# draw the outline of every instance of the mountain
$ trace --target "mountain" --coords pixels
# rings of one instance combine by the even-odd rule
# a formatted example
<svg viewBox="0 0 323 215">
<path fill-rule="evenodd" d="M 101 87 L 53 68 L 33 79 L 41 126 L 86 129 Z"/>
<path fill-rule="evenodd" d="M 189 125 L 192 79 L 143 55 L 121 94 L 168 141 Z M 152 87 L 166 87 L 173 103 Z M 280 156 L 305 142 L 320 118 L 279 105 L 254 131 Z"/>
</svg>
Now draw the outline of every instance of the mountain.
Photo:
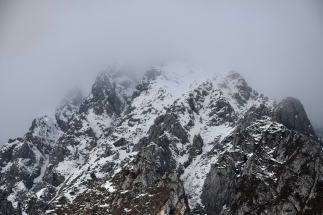
<svg viewBox="0 0 323 215">
<path fill-rule="evenodd" d="M 181 65 L 169 64 L 162 67 L 151 67 L 138 82 L 127 68 L 113 66 L 99 74 L 92 87 L 91 92 L 85 99 L 78 90 L 64 100 L 57 108 L 53 116 L 46 116 L 34 120 L 31 127 L 24 137 L 9 140 L 2 148 L 0 154 L 0 214 L 186 214 L 321 214 L 323 210 L 322 198 L 323 192 L 322 150 L 320 140 L 316 135 L 300 101 L 294 98 L 287 98 L 279 103 L 253 90 L 239 73 L 233 71 L 220 75 L 208 77 L 201 75 L 199 70 Z"/>
</svg>

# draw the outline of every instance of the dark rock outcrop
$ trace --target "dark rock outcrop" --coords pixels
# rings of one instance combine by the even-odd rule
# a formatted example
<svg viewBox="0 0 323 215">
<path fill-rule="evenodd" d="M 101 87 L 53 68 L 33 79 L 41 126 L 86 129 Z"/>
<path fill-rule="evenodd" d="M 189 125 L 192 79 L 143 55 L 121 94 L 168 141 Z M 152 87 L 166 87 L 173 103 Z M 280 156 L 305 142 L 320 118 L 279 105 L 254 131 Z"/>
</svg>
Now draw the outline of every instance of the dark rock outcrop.
<svg viewBox="0 0 323 215">
<path fill-rule="evenodd" d="M 167 136 L 167 134 L 170 134 L 174 136 L 183 144 L 187 143 L 188 141 L 187 135 L 185 131 L 181 125 L 176 118 L 176 115 L 172 114 L 173 113 L 169 113 L 160 116 L 155 119 L 154 124 L 155 125 L 151 126 L 148 132 L 146 137 L 143 138 L 134 146 L 133 151 L 139 151 L 144 147 L 153 142 L 158 143 L 157 139 L 161 137 L 163 135 Z"/>
<path fill-rule="evenodd" d="M 289 214 L 314 214 L 323 212 L 323 206 L 320 200 L 323 196 L 322 191 L 323 173 L 322 169 L 323 161 L 319 143 L 310 138 L 301 134 L 297 131 L 290 130 L 277 122 L 275 114 L 262 105 L 261 107 L 248 113 L 234 132 L 220 143 L 224 146 L 231 146 L 235 150 L 230 150 L 224 153 L 219 158 L 218 162 L 212 166 L 208 175 L 204 183 L 201 199 L 207 213 L 212 215 L 219 214 L 263 214 L 261 213 L 272 214 L 284 213 Z"/>
<path fill-rule="evenodd" d="M 277 109 L 276 107 L 276 112 L 277 116 L 281 123 L 285 125 L 288 129 L 291 129 L 296 130 L 307 136 L 312 137 L 316 137 L 315 133 L 305 111 L 304 107 L 303 106 L 299 100 L 291 97 L 288 97 L 279 103 Z"/>
<path fill-rule="evenodd" d="M 222 157 L 220 161 L 212 166 L 210 171 L 207 177 L 204 182 L 203 191 L 201 197 L 203 203 L 205 207 L 206 211 L 208 215 L 218 215 L 222 210 L 224 205 L 228 204 L 231 196 L 230 196 L 235 190 L 237 186 L 235 180 L 235 164 L 233 158 L 229 155 L 227 155 Z"/>
<path fill-rule="evenodd" d="M 61 185 L 62 185 L 66 178 L 62 173 L 60 169 L 60 163 L 67 161 L 68 162 L 73 162 L 82 164 L 86 160 L 88 159 L 88 152 L 92 150 L 97 144 L 97 138 L 95 134 L 89 125 L 85 126 L 87 123 L 84 118 L 80 117 L 74 117 L 69 124 L 68 129 L 57 141 L 51 152 L 49 156 L 49 163 L 43 175 L 42 182 L 36 185 L 33 191 L 37 192 L 44 189 L 43 194 L 45 196 L 51 196 L 47 199 L 53 198 L 58 190 L 56 188 Z M 47 198 L 41 198 L 45 201 Z M 80 146 L 83 150 L 79 150 Z"/>
<path fill-rule="evenodd" d="M 195 135 L 193 139 L 193 143 L 192 145 L 197 151 L 197 153 L 198 155 L 202 153 L 203 141 L 202 136 L 201 138 L 200 134 L 196 135 Z"/>
<path fill-rule="evenodd" d="M 83 97 L 82 92 L 78 89 L 76 89 L 68 95 L 61 103 L 56 109 L 55 114 L 55 116 L 57 123 L 62 131 L 67 131 L 68 127 L 68 124 L 72 118 L 74 114 L 78 113 L 79 109 L 79 107 L 83 101 Z"/>
<path fill-rule="evenodd" d="M 12 215 L 14 214 L 21 215 L 21 204 L 19 208 L 18 206 L 18 209 L 14 209 L 11 202 L 6 200 L 7 199 L 1 199 L 0 202 L 0 214 L 7 215 Z"/>
<path fill-rule="evenodd" d="M 93 84 L 90 97 L 83 102 L 80 107 L 80 113 L 85 113 L 89 111 L 89 109 L 93 108 L 94 113 L 98 115 L 106 114 L 112 116 L 113 114 L 120 115 L 122 108 L 122 102 L 117 95 L 116 88 L 116 82 L 114 82 L 109 72 L 102 72 L 97 78 L 94 84 Z"/>
<path fill-rule="evenodd" d="M 89 109 L 93 109 L 93 111 L 96 115 L 100 115 L 105 114 L 111 117 L 112 115 L 120 116 L 121 112 L 125 109 L 128 103 L 129 103 L 137 81 L 135 79 L 131 73 L 131 71 L 129 71 L 125 68 L 111 67 L 105 71 L 101 72 L 96 79 L 95 83 L 92 86 L 91 94 L 87 97 L 83 103 L 81 104 L 79 112 L 82 113 L 88 113 Z"/>
<path fill-rule="evenodd" d="M 60 131 L 54 119 L 46 116 L 34 120 L 28 132 L 24 137 L 13 140 L 3 146 L 0 155 L 0 177 L 1 193 L 8 195 L 14 191 L 21 193 L 18 197 L 19 201 L 23 201 L 26 194 L 26 190 L 31 189 L 34 184 L 34 180 L 41 174 L 41 168 L 45 165 L 45 161 L 48 157 L 53 145 L 60 135 Z M 5 199 L 7 196 L 3 196 Z"/>
<path fill-rule="evenodd" d="M 125 138 L 121 138 L 112 144 L 117 147 L 128 145 L 127 144 L 127 140 L 126 142 Z"/>
<path fill-rule="evenodd" d="M 136 87 L 136 89 L 133 94 L 132 96 L 132 100 L 133 99 L 137 97 L 143 92 L 148 90 L 148 86 L 155 80 L 156 80 L 156 77 L 162 75 L 163 73 L 162 71 L 156 68 L 151 68 L 153 69 L 147 70 L 145 74 L 141 81 L 140 81 Z"/>
</svg>

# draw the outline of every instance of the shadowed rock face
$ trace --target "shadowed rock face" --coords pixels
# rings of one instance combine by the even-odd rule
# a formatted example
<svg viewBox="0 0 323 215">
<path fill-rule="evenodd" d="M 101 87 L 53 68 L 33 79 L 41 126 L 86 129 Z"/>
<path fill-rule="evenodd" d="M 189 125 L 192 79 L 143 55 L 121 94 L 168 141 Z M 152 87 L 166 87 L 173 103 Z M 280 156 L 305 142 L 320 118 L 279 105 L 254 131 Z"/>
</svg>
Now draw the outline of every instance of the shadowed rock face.
<svg viewBox="0 0 323 215">
<path fill-rule="evenodd" d="M 100 189 L 88 190 L 76 198 L 74 202 L 58 208 L 48 213 L 49 214 L 93 214 L 132 215 L 164 214 L 179 215 L 189 215 L 189 209 L 183 187 L 176 175 L 172 174 L 166 174 L 162 177 L 155 173 L 154 167 L 142 159 L 136 158 L 133 163 L 130 164 L 131 169 L 126 168 L 119 172 L 116 176 L 112 178 L 110 187 L 104 185 L 97 188 Z M 100 207 L 102 204 L 107 206 L 103 207 Z M 91 204 L 91 208 L 86 206 Z M 87 202 L 85 206 L 83 202 Z"/>
<path fill-rule="evenodd" d="M 50 214 L 78 214 L 82 213 L 91 214 L 111 214 L 115 215 L 124 214 L 139 214 L 143 215 L 154 214 L 168 214 L 189 215 L 189 209 L 183 185 L 176 172 L 176 163 L 171 150 L 175 148 L 175 144 L 182 141 L 184 143 L 188 142 L 185 132 L 173 114 L 165 114 L 156 118 L 148 133 L 148 136 L 140 140 L 136 147 L 138 154 L 114 176 L 108 179 L 108 186 L 104 185 L 98 186 L 88 191 L 77 197 L 73 203 L 64 205 L 49 213 Z M 104 208 L 95 206 L 90 209 L 82 203 L 87 202 L 92 205 L 106 205 Z M 125 140 L 121 138 L 113 144 L 116 146 L 122 145 Z M 196 137 L 197 147 L 201 144 L 201 137 Z"/>
<path fill-rule="evenodd" d="M 156 77 L 162 75 L 163 73 L 163 72 L 155 68 L 151 68 L 153 69 L 147 70 L 145 74 L 141 81 L 140 81 L 136 87 L 136 89 L 133 94 L 132 96 L 132 100 L 133 99 L 139 96 L 141 92 L 149 90 L 148 89 L 148 85 L 149 87 L 150 82 L 156 80 Z"/>
<path fill-rule="evenodd" d="M 197 151 L 197 153 L 198 155 L 202 153 L 203 141 L 202 136 L 201 138 L 200 134 L 196 135 L 195 135 L 193 139 L 193 143 L 192 145 Z"/>
<path fill-rule="evenodd" d="M 13 208 L 11 202 L 10 202 L 5 199 L 4 199 L 0 201 L 0 214 L 6 215 L 9 214 L 7 215 L 12 214 L 19 214 L 19 212 Z"/>
<path fill-rule="evenodd" d="M 229 202 L 231 193 L 235 191 L 236 186 L 235 175 L 235 167 L 233 158 L 228 155 L 227 156 L 223 156 L 222 160 L 216 164 L 212 166 L 210 171 L 204 183 L 202 195 L 201 196 L 202 202 L 208 215 L 218 215 L 222 210 L 224 205 L 225 205 Z"/>
<path fill-rule="evenodd" d="M 152 142 L 156 143 L 161 141 L 157 140 L 164 134 L 168 133 L 174 135 L 180 142 L 184 144 L 188 142 L 188 139 L 186 134 L 183 128 L 176 118 L 177 117 L 173 114 L 169 113 L 169 114 L 162 115 L 156 118 L 153 126 L 151 126 L 148 132 L 147 137 L 142 138 L 134 147 L 133 151 L 138 151 L 145 147 Z"/>
<path fill-rule="evenodd" d="M 303 135 L 296 131 L 290 130 L 278 123 L 274 114 L 264 106 L 246 114 L 244 120 L 241 120 L 235 131 L 221 142 L 223 146 L 232 146 L 233 150 L 225 151 L 219 158 L 218 162 L 212 165 L 210 171 L 205 180 L 201 197 L 203 204 L 208 215 L 227 214 L 309 214 L 322 213 L 323 207 L 321 200 L 323 196 L 323 173 L 322 169 L 323 163 L 323 159 L 320 153 L 320 147 L 319 143 L 308 137 Z"/>
<path fill-rule="evenodd" d="M 116 90 L 116 83 L 112 81 L 111 74 L 107 72 L 103 72 L 97 77 L 96 81 L 92 87 L 92 97 L 89 98 L 83 102 L 80 108 L 80 112 L 86 112 L 90 109 L 93 108 L 94 112 L 98 115 L 105 114 L 111 116 L 115 114 L 119 115 L 122 110 L 122 106 L 121 108 L 122 103 L 117 95 Z"/>
<path fill-rule="evenodd" d="M 229 75 L 227 76 L 233 80 L 239 80 L 239 85 L 237 85 L 238 91 L 239 92 L 235 94 L 234 97 L 238 103 L 240 105 L 244 105 L 249 98 L 250 98 L 252 90 L 251 87 L 249 87 L 245 80 L 239 73 L 231 71 L 233 72 Z"/>
<path fill-rule="evenodd" d="M 169 113 L 169 114 L 162 115 L 156 118 L 153 125 L 150 128 L 148 132 L 147 137 L 142 138 L 133 148 L 134 151 L 140 151 L 140 156 L 147 160 L 155 165 L 156 170 L 162 177 L 166 172 L 170 173 L 175 171 L 176 167 L 176 161 L 173 157 L 171 149 L 177 151 L 176 147 L 176 143 L 184 144 L 188 142 L 187 136 L 184 130 L 174 114 Z"/>
<path fill-rule="evenodd" d="M 64 99 L 61 103 L 56 109 L 55 117 L 57 121 L 57 123 L 62 131 L 67 131 L 68 127 L 68 124 L 74 114 L 75 114 L 79 111 L 79 107 L 81 104 L 83 100 L 83 96 L 81 91 L 78 89 L 76 89 L 76 90 Z"/>
<path fill-rule="evenodd" d="M 91 108 L 96 115 L 101 115 L 105 114 L 111 117 L 114 115 L 119 116 L 130 101 L 130 99 L 137 81 L 135 79 L 129 72 L 122 68 L 111 68 L 106 71 L 101 72 L 96 79 L 95 83 L 92 86 L 91 94 L 87 97 L 80 107 L 80 113 L 88 113 Z"/>
<path fill-rule="evenodd" d="M 20 203 L 24 201 L 26 197 L 28 189 L 32 188 L 34 181 L 41 173 L 41 168 L 45 165 L 45 160 L 51 150 L 54 143 L 59 136 L 59 129 L 53 118 L 45 116 L 34 120 L 27 134 L 22 138 L 11 140 L 1 149 L 0 158 L 0 201 L 2 206 L 6 205 L 7 211 L 10 209 L 9 205 L 12 204 L 8 201 L 2 202 L 4 200 L 14 191 L 18 193 L 17 199 Z"/>
<path fill-rule="evenodd" d="M 289 129 L 297 130 L 303 134 L 310 137 L 314 137 L 316 136 L 314 131 L 303 106 L 299 100 L 291 97 L 288 97 L 280 102 L 277 107 L 276 112 L 278 118 L 282 124 L 283 124 Z"/>
</svg>

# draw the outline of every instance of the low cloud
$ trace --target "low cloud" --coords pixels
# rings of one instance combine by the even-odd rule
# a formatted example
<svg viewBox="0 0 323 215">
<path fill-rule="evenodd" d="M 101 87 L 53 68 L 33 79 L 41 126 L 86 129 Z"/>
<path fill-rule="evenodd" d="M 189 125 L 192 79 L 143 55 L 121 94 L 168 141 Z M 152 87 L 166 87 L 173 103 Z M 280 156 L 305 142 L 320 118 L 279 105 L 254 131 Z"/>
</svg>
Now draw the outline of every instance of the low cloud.
<svg viewBox="0 0 323 215">
<path fill-rule="evenodd" d="M 253 1 L 243 2 L 217 1 L 162 1 L 158 2 L 146 1 L 93 1 L 89 2 L 71 1 L 55 1 L 49 2 L 39 1 L 12 1 L 0 1 L 0 69 L 0 141 L 5 142 L 8 138 L 23 135 L 27 130 L 33 118 L 52 113 L 57 105 L 69 89 L 78 86 L 88 92 L 95 79 L 96 74 L 115 61 L 124 61 L 135 67 L 139 75 L 151 65 L 170 60 L 184 61 L 204 66 L 208 71 L 214 74 L 232 69 L 241 73 L 246 79 L 250 86 L 272 98 L 279 100 L 286 96 L 297 97 L 302 101 L 312 121 L 323 121 L 323 101 L 320 97 L 323 90 L 323 5 L 322 1 L 273 1 L 267 2 Z"/>
</svg>

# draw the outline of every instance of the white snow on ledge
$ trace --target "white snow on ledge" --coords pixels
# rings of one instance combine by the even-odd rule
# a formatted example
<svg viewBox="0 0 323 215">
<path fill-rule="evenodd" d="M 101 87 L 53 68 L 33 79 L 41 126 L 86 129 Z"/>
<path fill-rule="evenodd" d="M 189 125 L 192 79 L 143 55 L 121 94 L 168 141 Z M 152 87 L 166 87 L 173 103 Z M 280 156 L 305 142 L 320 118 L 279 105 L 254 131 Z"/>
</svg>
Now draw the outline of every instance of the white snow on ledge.
<svg viewBox="0 0 323 215">
<path fill-rule="evenodd" d="M 107 181 L 104 185 L 101 185 L 111 193 L 115 191 L 115 188 L 113 187 L 111 182 Z"/>
</svg>

